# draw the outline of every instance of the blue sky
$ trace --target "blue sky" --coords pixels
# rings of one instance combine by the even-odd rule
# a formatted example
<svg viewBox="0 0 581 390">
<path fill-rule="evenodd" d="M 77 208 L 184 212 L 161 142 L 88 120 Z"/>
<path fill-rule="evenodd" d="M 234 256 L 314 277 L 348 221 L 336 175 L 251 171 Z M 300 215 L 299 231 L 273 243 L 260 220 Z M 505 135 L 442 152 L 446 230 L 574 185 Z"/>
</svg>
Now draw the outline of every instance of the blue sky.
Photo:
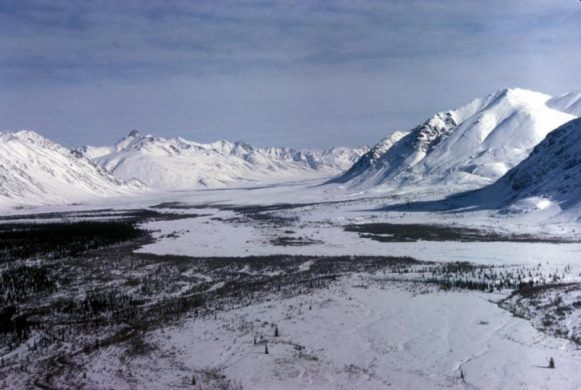
<svg viewBox="0 0 581 390">
<path fill-rule="evenodd" d="M 202 142 L 219 139 L 242 140 L 259 146 L 286 145 L 297 147 L 372 144 L 393 130 L 411 128 L 437 111 L 453 108 L 504 87 L 518 86 L 553 94 L 580 89 L 581 49 L 581 2 L 574 0 L 498 0 L 293 1 L 49 1 L 0 1 L 0 129 L 32 129 L 69 146 L 112 143 L 134 128 L 160 136 L 181 136 Z"/>
</svg>

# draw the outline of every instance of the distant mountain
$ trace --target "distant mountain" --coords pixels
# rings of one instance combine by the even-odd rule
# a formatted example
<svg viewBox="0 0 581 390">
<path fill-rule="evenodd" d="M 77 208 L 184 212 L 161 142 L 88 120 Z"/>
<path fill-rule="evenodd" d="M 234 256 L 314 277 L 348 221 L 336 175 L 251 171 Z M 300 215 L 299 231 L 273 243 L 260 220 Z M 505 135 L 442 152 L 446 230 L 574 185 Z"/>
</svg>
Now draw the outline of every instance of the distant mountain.
<svg viewBox="0 0 581 390">
<path fill-rule="evenodd" d="M 413 129 L 388 148 L 383 147 L 385 140 L 381 141 L 376 147 L 380 152 L 363 156 L 350 170 L 332 181 L 354 188 L 365 189 L 377 187 L 396 188 L 411 186 L 457 185 L 466 188 L 477 188 L 490 184 L 527 157 L 530 152 L 553 129 L 575 118 L 574 115 L 549 107 L 550 95 L 519 89 L 504 89 L 454 110 L 439 113 Z"/>
<path fill-rule="evenodd" d="M 573 210 L 577 217 L 581 219 L 581 117 L 563 125 L 549 134 L 540 144 L 536 146 L 529 156 L 500 179 L 492 185 L 470 194 L 466 198 L 470 203 L 496 207 L 538 208 L 542 209 L 556 203 L 563 211 Z"/>
<path fill-rule="evenodd" d="M 47 139 L 32 131 L 23 130 L 16 132 L 0 132 L 0 206 L 17 206 L 15 205 L 66 203 L 87 200 L 99 197 L 108 197 L 134 194 L 140 191 L 143 186 L 138 183 L 126 183 L 114 177 L 78 152 L 70 150 Z"/>
<path fill-rule="evenodd" d="M 557 97 L 550 99 L 547 103 L 548 106 L 552 108 L 572 114 L 576 116 L 581 116 L 581 92 L 569 92 Z"/>
<path fill-rule="evenodd" d="M 210 144 L 202 144 L 180 138 L 159 138 L 148 135 L 143 135 L 134 130 L 112 147 L 98 147 L 86 146 L 80 149 L 81 153 L 117 177 L 126 180 L 136 179 L 154 188 L 166 190 L 179 190 L 206 187 L 219 187 L 259 181 L 272 181 L 324 177 L 337 174 L 349 168 L 368 149 L 363 147 L 353 149 L 347 148 L 333 148 L 325 151 L 317 150 L 297 150 L 289 148 L 256 148 L 243 142 L 218 141 Z"/>
</svg>

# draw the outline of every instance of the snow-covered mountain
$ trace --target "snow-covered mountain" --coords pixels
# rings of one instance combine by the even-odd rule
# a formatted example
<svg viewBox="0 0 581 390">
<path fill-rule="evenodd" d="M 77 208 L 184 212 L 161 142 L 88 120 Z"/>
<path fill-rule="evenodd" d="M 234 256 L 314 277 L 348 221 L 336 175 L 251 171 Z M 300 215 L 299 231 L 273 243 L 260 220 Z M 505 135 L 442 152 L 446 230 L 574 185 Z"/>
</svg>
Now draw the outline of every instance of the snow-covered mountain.
<svg viewBox="0 0 581 390">
<path fill-rule="evenodd" d="M 383 154 L 377 153 L 371 158 L 369 153 L 360 159 L 349 171 L 333 180 L 351 187 L 372 188 L 378 185 L 385 188 L 397 188 L 410 185 L 460 185 L 466 188 L 478 188 L 491 183 L 526 158 L 531 151 L 550 131 L 575 118 L 574 115 L 549 107 L 550 96 L 541 93 L 520 89 L 504 89 L 454 110 L 439 113 L 412 130 L 389 148 L 383 148 L 385 140 L 372 149 L 385 150 Z"/>
<path fill-rule="evenodd" d="M 148 135 L 143 135 L 134 130 L 112 147 L 96 147 L 86 146 L 80 149 L 83 154 L 117 177 L 126 180 L 137 179 L 154 188 L 166 190 L 178 190 L 205 187 L 219 187 L 253 181 L 272 181 L 321 177 L 335 175 L 349 168 L 368 149 L 363 147 L 353 149 L 345 148 L 333 148 L 327 151 L 313 150 L 296 150 L 288 148 L 256 148 L 243 142 L 220 141 L 209 144 L 202 144 L 179 138 L 159 138 Z"/>
<path fill-rule="evenodd" d="M 138 183 L 126 183 L 114 177 L 79 153 L 66 148 L 51 141 L 32 131 L 24 130 L 16 132 L 0 132 L 0 206 L 7 206 L 39 204 L 66 203 L 87 200 L 97 197 L 103 197 L 127 195 L 139 192 L 143 186 Z"/>
<path fill-rule="evenodd" d="M 552 108 L 572 114 L 576 116 L 581 116 L 581 91 L 579 92 L 570 92 L 551 99 L 547 102 L 547 105 Z"/>
<path fill-rule="evenodd" d="M 485 188 L 467 195 L 468 203 L 497 208 L 503 207 L 528 208 L 538 208 L 542 209 L 555 204 L 563 211 L 574 210 L 578 218 L 581 210 L 581 117 L 563 125 L 549 134 L 540 144 L 536 146 L 529 156 L 495 183 Z"/>
<path fill-rule="evenodd" d="M 373 169 L 375 165 L 386 152 L 401 139 L 410 132 L 397 131 L 384 138 L 356 161 L 354 165 L 346 172 L 338 178 L 334 179 L 333 181 L 345 182 L 355 178 L 369 169 Z"/>
</svg>

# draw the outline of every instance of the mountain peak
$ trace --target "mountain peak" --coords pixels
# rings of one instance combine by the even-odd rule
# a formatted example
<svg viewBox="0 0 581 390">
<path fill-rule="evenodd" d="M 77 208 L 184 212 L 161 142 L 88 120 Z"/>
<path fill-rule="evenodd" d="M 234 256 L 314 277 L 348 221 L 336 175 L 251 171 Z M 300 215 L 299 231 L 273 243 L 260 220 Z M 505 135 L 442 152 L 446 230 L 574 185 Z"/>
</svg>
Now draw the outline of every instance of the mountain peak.
<svg viewBox="0 0 581 390">
<path fill-rule="evenodd" d="M 1 136 L 21 139 L 25 138 L 32 139 L 46 139 L 36 132 L 32 130 L 22 129 L 24 130 L 14 131 L 16 132 L 10 131 L 6 131 L 0 132 Z"/>
<path fill-rule="evenodd" d="M 14 141 L 18 141 L 22 143 L 33 145 L 34 144 L 55 147 L 56 144 L 43 136 L 32 130 L 20 130 L 15 132 L 9 131 L 0 132 L 0 141 L 5 142 Z"/>
<path fill-rule="evenodd" d="M 410 134 L 400 140 L 383 152 L 384 140 L 371 149 L 370 153 L 359 160 L 350 170 L 334 181 L 343 183 L 350 182 L 350 186 L 368 186 L 383 185 L 396 188 L 400 186 L 414 184 L 457 184 L 478 187 L 497 179 L 525 158 L 535 145 L 542 141 L 549 132 L 572 119 L 572 115 L 548 107 L 549 95 L 520 88 L 504 88 L 454 110 L 437 113 L 422 124 L 412 129 Z M 370 159 L 369 155 L 376 150 L 382 152 L 380 158 Z"/>
<path fill-rule="evenodd" d="M 132 129 L 128 135 L 128 138 L 136 138 L 141 136 L 141 134 L 137 129 Z"/>
<path fill-rule="evenodd" d="M 512 87 L 510 88 L 503 88 L 488 96 L 485 100 L 491 104 L 508 101 L 510 104 L 517 105 L 542 104 L 546 103 L 552 96 L 543 93 L 521 88 Z"/>
</svg>

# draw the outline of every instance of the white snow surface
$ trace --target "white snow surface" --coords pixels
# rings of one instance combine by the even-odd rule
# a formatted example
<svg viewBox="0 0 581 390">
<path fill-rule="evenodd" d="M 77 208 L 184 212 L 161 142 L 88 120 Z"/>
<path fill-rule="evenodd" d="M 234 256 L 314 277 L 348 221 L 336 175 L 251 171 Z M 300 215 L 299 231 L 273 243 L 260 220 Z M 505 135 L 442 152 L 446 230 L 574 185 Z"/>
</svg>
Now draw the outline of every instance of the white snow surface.
<svg viewBox="0 0 581 390">
<path fill-rule="evenodd" d="M 82 147 L 81 152 L 114 175 L 125 180 L 137 179 L 156 189 L 165 190 L 180 190 L 213 187 L 222 187 L 260 182 L 269 182 L 330 176 L 335 175 L 349 168 L 361 155 L 367 151 L 366 147 L 353 148 L 337 147 L 326 150 L 299 150 L 278 147 L 264 148 L 256 148 L 243 142 L 218 141 L 210 144 L 202 144 L 179 138 L 159 138 L 148 135 L 142 135 L 137 131 L 133 131 L 112 147 Z"/>
<path fill-rule="evenodd" d="M 23 205 L 38 205 L 87 201 L 97 198 L 135 195 L 143 191 L 143 186 L 138 183 L 127 183 L 114 177 L 79 153 L 66 148 L 51 141 L 30 130 L 23 130 L 15 132 L 4 131 L 0 133 L 0 207 L 7 207 Z"/>
<path fill-rule="evenodd" d="M 569 92 L 551 99 L 547 103 L 547 105 L 552 108 L 572 114 L 577 116 L 581 116 L 581 91 L 576 92 Z"/>
<path fill-rule="evenodd" d="M 425 261 L 465 261 L 492 265 L 548 263 L 559 267 L 578 262 L 581 251 L 581 243 L 560 244 L 537 242 L 470 242 L 448 241 L 384 242 L 361 238 L 357 233 L 345 231 L 344 226 L 350 224 L 376 223 L 441 225 L 474 228 L 506 234 L 514 233 L 581 240 L 581 221 L 557 215 L 548 215 L 544 212 L 518 213 L 500 213 L 496 210 L 480 209 L 472 211 L 438 212 L 420 212 L 382 211 L 387 205 L 400 204 L 407 200 L 438 199 L 442 196 L 439 192 L 372 197 L 367 194 L 361 197 L 336 191 L 315 182 L 284 184 L 263 188 L 196 191 L 169 195 L 165 198 L 156 198 L 156 202 L 178 201 L 185 205 L 205 206 L 195 212 L 202 216 L 174 221 L 156 221 L 144 225 L 158 241 L 140 248 L 140 252 L 164 255 L 215 256 L 269 255 L 276 254 L 303 255 L 339 255 L 409 256 Z M 240 215 L 234 211 L 219 208 L 224 205 L 275 205 L 280 203 L 305 205 L 273 212 L 273 216 L 287 218 L 289 225 L 279 227 L 236 220 Z M 296 246 L 277 246 L 271 240 L 279 236 L 289 236 L 313 241 L 312 245 Z M 290 235 L 284 232 L 289 229 L 296 232 Z M 144 206 L 149 201 L 141 201 Z"/>
<path fill-rule="evenodd" d="M 434 288 L 381 280 L 381 274 L 360 273 L 341 277 L 327 288 L 291 297 L 273 295 L 247 306 L 229 307 L 213 316 L 185 317 L 143 335 L 144 340 L 154 346 L 151 353 L 128 357 L 126 345 L 118 344 L 98 349 L 90 355 L 78 355 L 87 378 L 78 379 L 93 389 L 130 389 L 191 388 L 192 375 L 197 374 L 198 388 L 213 388 L 202 383 L 203 372 L 215 372 L 248 389 L 382 389 L 386 388 L 409 389 L 467 388 L 474 389 L 530 388 L 535 389 L 579 389 L 580 350 L 573 342 L 547 335 L 535 329 L 528 320 L 514 316 L 495 303 L 506 295 L 458 291 L 445 292 Z M 521 233 L 528 232 L 579 238 L 579 222 L 556 223 L 534 215 L 499 215 L 489 211 L 453 213 L 410 213 L 377 211 L 387 204 L 400 202 L 405 198 L 398 195 L 356 198 L 312 181 L 241 189 L 217 189 L 146 195 L 138 200 L 125 199 L 114 207 L 123 208 L 147 207 L 173 201 L 182 206 L 192 205 L 195 209 L 169 208 L 165 211 L 191 213 L 193 209 L 199 217 L 144 223 L 157 241 L 138 250 L 147 253 L 201 256 L 235 256 L 276 254 L 409 256 L 428 261 L 469 261 L 476 264 L 538 266 L 540 270 L 559 273 L 566 267 L 572 267 L 563 282 L 579 282 L 581 244 L 429 241 L 385 243 L 368 239 L 342 229 L 346 224 L 376 222 L 441 224 Z M 272 213 L 289 221 L 281 226 L 244 219 L 242 214 L 220 206 L 275 205 L 281 203 L 305 203 L 299 206 Z M 314 244 L 302 246 L 275 246 L 270 239 L 288 235 L 310 239 Z M 315 263 L 307 257 L 297 272 L 306 272 Z M 51 207 L 36 210 L 61 211 L 82 207 Z M 547 369 L 549 358 L 556 360 L 556 370 Z M 269 354 L 264 354 L 263 340 L 268 342 Z M 281 336 L 274 338 L 274 326 L 278 327 Z M 421 198 L 441 195 L 416 194 Z M 12 209 L 11 214 L 27 212 Z M 220 288 L 216 282 L 210 289 Z M 254 336 L 261 341 L 254 345 Z"/>
<path fill-rule="evenodd" d="M 372 165 L 356 163 L 351 170 L 334 180 L 350 188 L 363 189 L 384 188 L 397 189 L 403 186 L 463 184 L 468 187 L 477 188 L 493 182 L 527 157 L 530 152 L 551 131 L 576 117 L 574 115 L 549 107 L 550 96 L 541 93 L 520 89 L 504 89 L 454 110 L 439 113 L 418 126 L 388 149 Z"/>
<path fill-rule="evenodd" d="M 158 349 L 149 356 L 124 359 L 122 348 L 103 349 L 86 362 L 87 378 L 92 387 L 126 389 L 191 388 L 192 371 L 201 382 L 202 371 L 214 369 L 245 389 L 494 389 L 576 389 L 579 385 L 577 372 L 581 364 L 581 353 L 571 341 L 546 336 L 533 328 L 526 320 L 515 317 L 489 301 L 493 296 L 480 293 L 451 293 L 407 290 L 393 283 L 382 285 L 355 276 L 327 289 L 321 289 L 309 295 L 264 302 L 219 313 L 217 318 L 192 319 L 148 334 L 147 340 Z M 557 369 L 546 369 L 551 356 L 555 360 Z M 273 337 L 275 324 L 281 336 Z M 268 344 L 269 354 L 265 354 L 264 341 Z M 261 341 L 254 345 L 254 336 Z"/>
<path fill-rule="evenodd" d="M 506 208 L 508 212 L 514 213 L 535 211 L 561 213 L 578 222 L 581 221 L 581 118 L 567 123 L 549 134 L 531 153 L 527 158 L 492 185 L 460 199 L 478 207 Z"/>
</svg>

